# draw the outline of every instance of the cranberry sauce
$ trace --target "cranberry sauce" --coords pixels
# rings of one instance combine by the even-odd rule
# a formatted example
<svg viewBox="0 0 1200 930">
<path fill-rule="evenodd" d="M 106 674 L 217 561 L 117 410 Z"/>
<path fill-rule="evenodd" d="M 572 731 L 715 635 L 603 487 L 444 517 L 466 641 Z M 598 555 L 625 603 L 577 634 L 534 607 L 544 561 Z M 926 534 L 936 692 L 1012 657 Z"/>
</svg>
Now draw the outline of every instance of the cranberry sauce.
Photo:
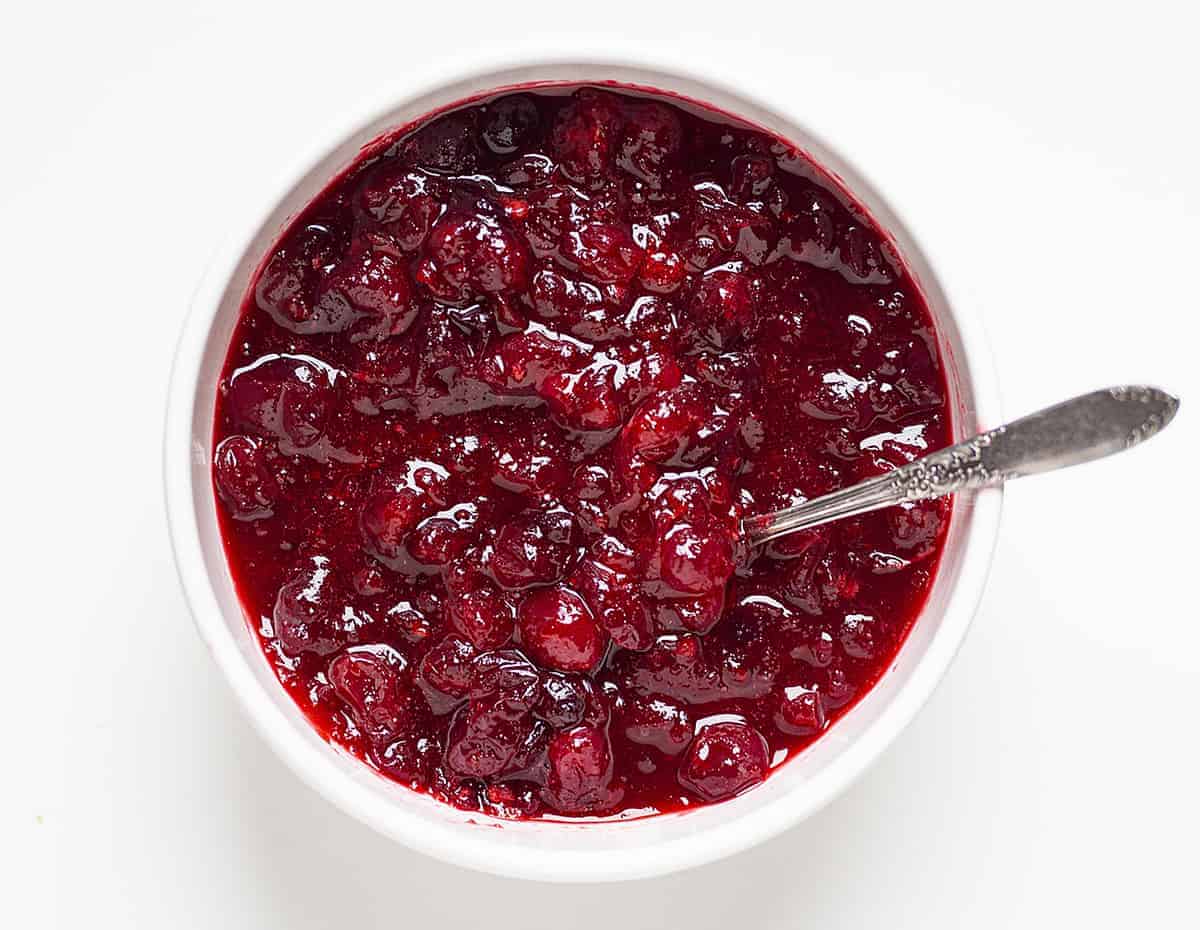
<svg viewBox="0 0 1200 930">
<path fill-rule="evenodd" d="M 947 394 L 927 307 L 878 227 L 815 166 L 787 143 L 712 112 L 615 89 L 555 88 L 467 103 L 376 143 L 290 224 L 247 294 L 219 388 L 214 477 L 230 570 L 278 678 L 321 731 L 387 776 L 460 807 L 504 817 L 637 815 L 731 798 L 816 738 L 887 669 L 924 600 L 949 514 L 946 502 L 906 505 L 789 537 L 758 553 L 737 546 L 738 519 L 825 493 L 894 467 L 949 441 Z"/>
</svg>

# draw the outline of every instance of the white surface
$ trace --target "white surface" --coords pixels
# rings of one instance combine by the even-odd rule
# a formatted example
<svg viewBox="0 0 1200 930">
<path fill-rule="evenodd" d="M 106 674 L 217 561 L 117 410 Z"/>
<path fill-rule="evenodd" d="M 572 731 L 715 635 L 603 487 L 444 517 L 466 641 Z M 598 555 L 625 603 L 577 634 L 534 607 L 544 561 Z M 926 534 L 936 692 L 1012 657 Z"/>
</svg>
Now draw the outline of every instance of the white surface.
<svg viewBox="0 0 1200 930">
<path fill-rule="evenodd" d="M 594 23 L 581 5 L 557 7 L 553 32 L 526 24 L 528 4 L 406 8 L 392 2 L 360 16 L 352 3 L 267 7 L 244 2 L 186 12 L 165 4 L 29 5 L 0 32 L 0 91 L 6 141 L 0 152 L 0 246 L 6 331 L 3 550 L 7 746 L 0 772 L 0 882 L 6 926 L 235 928 L 516 927 L 840 927 L 1179 926 L 1194 918 L 1197 758 L 1197 504 L 1168 490 L 1195 478 L 1200 442 L 1196 251 L 1200 196 L 1195 13 L 1148 1 L 1110 16 L 1095 5 L 1007 4 L 975 20 L 958 4 L 795 4 L 736 23 L 727 4 L 661 16 L 647 3 L 598 5 L 607 21 Z M 922 214 L 910 218 L 923 244 L 953 271 L 958 300 L 974 300 L 989 321 L 1010 414 L 1107 382 L 1150 380 L 1183 394 L 1184 408 L 1167 434 L 1127 457 L 1013 486 L 990 592 L 960 658 L 924 713 L 853 789 L 807 824 L 746 855 L 671 878 L 599 890 L 530 886 L 453 870 L 405 851 L 359 826 L 303 788 L 248 729 L 189 624 L 166 549 L 158 476 L 160 421 L 170 350 L 199 267 L 221 232 L 222 206 L 270 176 L 274 164 L 340 105 L 391 73 L 508 47 L 564 51 L 577 41 L 619 50 L 660 49 L 752 90 L 786 81 L 804 101 L 808 121 Z"/>
</svg>

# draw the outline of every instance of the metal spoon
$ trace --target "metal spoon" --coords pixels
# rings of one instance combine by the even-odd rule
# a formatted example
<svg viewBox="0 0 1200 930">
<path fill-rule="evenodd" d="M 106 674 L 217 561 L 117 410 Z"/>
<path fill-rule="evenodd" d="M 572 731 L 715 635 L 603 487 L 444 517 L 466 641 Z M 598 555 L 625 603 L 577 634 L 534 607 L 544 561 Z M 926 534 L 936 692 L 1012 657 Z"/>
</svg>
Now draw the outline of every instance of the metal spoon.
<svg viewBox="0 0 1200 930">
<path fill-rule="evenodd" d="M 1012 478 L 1068 467 L 1134 447 L 1162 430 L 1174 418 L 1180 400 L 1158 389 L 1145 386 L 1120 386 L 1085 394 L 922 457 L 885 474 L 778 511 L 743 519 L 742 536 L 752 548 L 796 531 L 910 501 L 931 499 L 961 491 L 997 486 Z"/>
</svg>

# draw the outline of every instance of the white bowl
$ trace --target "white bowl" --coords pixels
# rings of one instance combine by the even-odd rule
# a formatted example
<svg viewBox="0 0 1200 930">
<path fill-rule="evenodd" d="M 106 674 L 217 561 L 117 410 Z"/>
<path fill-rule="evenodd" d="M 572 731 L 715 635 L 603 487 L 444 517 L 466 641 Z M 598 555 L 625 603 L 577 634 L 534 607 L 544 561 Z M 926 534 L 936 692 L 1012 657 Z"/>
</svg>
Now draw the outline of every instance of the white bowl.
<svg viewBox="0 0 1200 930">
<path fill-rule="evenodd" d="M 508 876 L 551 881 L 603 881 L 653 876 L 709 862 L 763 841 L 811 815 L 849 785 L 910 721 L 945 673 L 966 632 L 982 594 L 999 525 L 1000 490 L 958 496 L 940 565 L 928 602 L 893 665 L 872 690 L 813 745 L 790 760 L 760 786 L 735 799 L 683 813 L 610 823 L 501 822 L 454 809 L 389 781 L 320 737 L 276 680 L 235 594 L 223 551 L 209 469 L 217 383 L 244 292 L 261 258 L 290 219 L 374 137 L 424 114 L 489 89 L 542 81 L 614 81 L 668 91 L 712 104 L 793 141 L 842 182 L 890 234 L 925 295 L 934 316 L 951 386 L 954 436 L 959 439 L 1001 421 L 989 350 L 978 319 L 951 305 L 928 260 L 879 191 L 788 112 L 698 77 L 613 62 L 536 64 L 460 75 L 427 88 L 406 87 L 337 130 L 315 137 L 313 147 L 278 185 L 251 204 L 229 204 L 232 233 L 201 282 L 180 340 L 170 388 L 164 455 L 167 509 L 178 570 L 199 631 L 244 708 L 265 739 L 302 779 L 345 811 L 405 845 L 451 863 Z M 871 157 L 884 170 L 884 152 Z"/>
</svg>

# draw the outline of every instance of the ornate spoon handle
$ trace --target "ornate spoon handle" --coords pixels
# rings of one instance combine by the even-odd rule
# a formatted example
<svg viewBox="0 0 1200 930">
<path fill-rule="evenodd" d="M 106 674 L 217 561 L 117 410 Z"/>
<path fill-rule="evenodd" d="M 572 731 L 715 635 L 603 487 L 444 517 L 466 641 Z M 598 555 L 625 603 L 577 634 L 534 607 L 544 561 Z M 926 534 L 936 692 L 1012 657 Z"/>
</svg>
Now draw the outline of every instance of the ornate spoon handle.
<svg viewBox="0 0 1200 930">
<path fill-rule="evenodd" d="M 1144 386 L 1121 386 L 1082 395 L 915 460 L 888 473 L 773 513 L 746 518 L 743 522 L 743 536 L 752 547 L 799 530 L 905 502 L 939 497 L 961 491 L 998 485 L 1011 478 L 1077 465 L 1132 447 L 1155 435 L 1170 422 L 1179 407 L 1178 399 L 1158 389 Z"/>
</svg>

